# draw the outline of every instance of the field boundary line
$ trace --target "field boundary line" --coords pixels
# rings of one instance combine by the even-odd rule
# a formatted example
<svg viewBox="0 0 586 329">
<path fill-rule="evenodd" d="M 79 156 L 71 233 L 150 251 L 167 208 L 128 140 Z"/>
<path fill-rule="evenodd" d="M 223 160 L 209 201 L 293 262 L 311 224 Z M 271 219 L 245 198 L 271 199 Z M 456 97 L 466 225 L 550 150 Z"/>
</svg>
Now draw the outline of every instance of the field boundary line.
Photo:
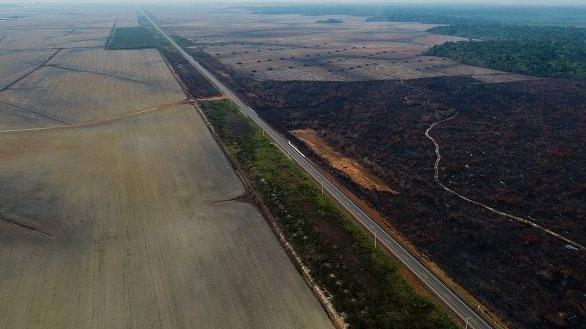
<svg viewBox="0 0 586 329">
<path fill-rule="evenodd" d="M 144 80 L 138 79 L 131 77 L 119 74 L 104 72 L 91 70 L 87 70 L 71 67 L 65 65 L 57 64 L 46 64 L 45 67 L 49 67 L 73 72 L 82 73 L 92 74 L 100 76 L 109 77 L 120 80 L 124 81 L 137 83 L 144 84 L 145 82 Z"/>
<path fill-rule="evenodd" d="M 16 84 L 25 79 L 29 76 L 49 63 L 57 54 L 63 50 L 63 48 L 56 48 L 57 50 L 38 66 L 32 70 L 20 77 L 1 89 L 0 88 L 0 93 L 4 92 Z"/>
<path fill-rule="evenodd" d="M 67 37 L 74 33 L 74 32 L 78 30 L 78 28 L 73 24 L 72 23 L 71 30 L 72 31 L 69 31 L 63 36 Z"/>
<path fill-rule="evenodd" d="M 31 48 L 9 49 L 0 49 L 0 52 L 23 52 L 30 51 L 28 52 L 35 51 L 50 51 L 59 49 L 62 50 L 66 50 L 87 49 L 103 49 L 103 47 L 101 46 L 74 46 L 70 47 L 53 47 Z M 100 38 L 96 38 L 94 39 L 80 40 L 83 41 L 88 41 L 97 40 Z"/>
<path fill-rule="evenodd" d="M 31 113 L 54 121 L 68 125 L 69 125 L 73 124 L 69 122 L 50 115 L 39 112 L 29 108 L 22 107 L 22 106 L 11 103 L 6 102 L 4 101 L 0 101 L 0 104 L 4 104 L 16 109 L 20 112 L 26 112 Z"/>
<path fill-rule="evenodd" d="M 0 220 L 1 220 L 12 225 L 19 227 L 23 229 L 37 233 L 46 236 L 53 239 L 53 235 L 49 233 L 35 227 L 31 225 L 24 224 L 14 220 L 5 217 L 0 215 Z"/>
<path fill-rule="evenodd" d="M 105 44 L 104 46 L 104 50 L 111 50 L 110 47 L 111 42 L 114 36 L 115 31 L 117 24 L 117 20 L 115 20 L 109 34 Z"/>
<path fill-rule="evenodd" d="M 383 246 L 389 250 L 435 294 L 463 321 L 471 328 L 482 329 L 493 328 L 483 318 L 480 314 L 474 311 L 437 277 L 432 274 L 428 269 L 388 234 L 357 205 L 344 194 L 331 182 L 326 178 L 303 156 L 296 152 L 283 136 L 257 115 L 251 107 L 247 105 L 230 89 L 221 82 L 217 78 L 190 55 L 156 24 L 145 11 L 141 9 L 141 13 L 158 32 L 164 37 L 201 73 L 224 94 L 229 97 L 244 115 L 249 118 L 261 129 L 265 132 L 279 149 L 295 161 L 306 173 L 321 184 L 326 192 L 351 214 L 380 241 Z"/>
<path fill-rule="evenodd" d="M 442 159 L 439 144 L 431 135 L 431 130 L 437 126 L 454 118 L 456 114 L 433 123 L 425 130 L 425 136 L 434 144 L 435 148 L 436 159 L 434 165 L 434 179 L 439 186 L 444 190 L 457 197 L 465 201 L 483 208 L 495 214 L 509 218 L 521 223 L 531 226 L 543 232 L 567 243 L 573 247 L 583 250 L 586 248 L 578 243 L 566 237 L 534 222 L 527 219 L 504 212 L 477 201 L 469 198 L 459 193 L 443 184 L 439 177 L 439 165 Z"/>
</svg>

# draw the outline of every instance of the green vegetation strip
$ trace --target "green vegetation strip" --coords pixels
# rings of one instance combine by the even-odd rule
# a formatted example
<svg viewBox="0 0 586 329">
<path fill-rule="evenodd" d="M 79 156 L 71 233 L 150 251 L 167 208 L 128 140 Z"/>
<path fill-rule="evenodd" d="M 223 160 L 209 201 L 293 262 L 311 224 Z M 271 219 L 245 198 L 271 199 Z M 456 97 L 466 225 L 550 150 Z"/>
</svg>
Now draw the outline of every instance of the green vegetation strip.
<svg viewBox="0 0 586 329">
<path fill-rule="evenodd" d="M 331 294 L 334 307 L 340 313 L 345 315 L 350 328 L 457 328 L 454 324 L 437 305 L 417 294 L 401 276 L 397 268 L 384 253 L 374 248 L 373 242 L 329 199 L 322 194 L 320 189 L 304 174 L 302 170 L 275 147 L 253 123 L 246 119 L 229 100 L 202 102 L 203 110 L 231 156 L 238 162 L 244 173 L 278 222 L 287 238 L 310 271 L 314 280 Z"/>
</svg>

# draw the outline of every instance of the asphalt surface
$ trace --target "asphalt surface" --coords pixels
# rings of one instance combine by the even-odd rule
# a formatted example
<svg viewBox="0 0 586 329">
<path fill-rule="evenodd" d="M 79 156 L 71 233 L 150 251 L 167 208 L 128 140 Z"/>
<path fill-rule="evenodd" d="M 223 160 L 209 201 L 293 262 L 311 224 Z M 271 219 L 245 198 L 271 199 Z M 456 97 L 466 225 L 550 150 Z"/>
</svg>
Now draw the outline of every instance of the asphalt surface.
<svg viewBox="0 0 586 329">
<path fill-rule="evenodd" d="M 142 9 L 142 13 L 149 21 L 183 56 L 187 60 L 219 90 L 235 103 L 237 107 L 271 138 L 276 145 L 310 175 L 314 179 L 341 205 L 359 222 L 372 233 L 374 237 L 392 253 L 455 313 L 466 323 L 468 328 L 483 329 L 493 328 L 488 324 L 462 300 L 458 297 L 413 256 L 388 234 L 371 218 L 322 174 L 292 143 L 281 135 L 257 115 L 251 107 L 247 105 L 233 92 L 184 50 L 157 25 Z"/>
</svg>

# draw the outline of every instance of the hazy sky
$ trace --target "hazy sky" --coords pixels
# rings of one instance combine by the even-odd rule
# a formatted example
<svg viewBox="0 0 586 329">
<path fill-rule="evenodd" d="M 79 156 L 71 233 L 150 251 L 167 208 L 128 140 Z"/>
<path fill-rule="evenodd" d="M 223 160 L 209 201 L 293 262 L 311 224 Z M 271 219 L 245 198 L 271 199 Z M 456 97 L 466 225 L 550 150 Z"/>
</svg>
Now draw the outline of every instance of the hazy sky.
<svg viewBox="0 0 586 329">
<path fill-rule="evenodd" d="M 484 0 L 390 0 L 369 0 L 365 1 L 355 0 L 329 0 L 325 1 L 305 0 L 212 0 L 122 0 L 0 0 L 0 3 L 25 3 L 29 4 L 40 3 L 64 3 L 69 2 L 77 4 L 82 3 L 155 3 L 163 4 L 175 2 L 176 3 L 264 3 L 284 4 L 301 3 L 322 4 L 341 3 L 350 4 L 348 3 L 357 4 L 374 3 L 379 4 L 408 3 L 412 4 L 419 3 L 436 3 L 440 4 L 453 3 L 481 4 L 486 5 L 492 4 L 507 5 L 586 5 L 586 0 L 494 0 L 490 1 Z"/>
</svg>

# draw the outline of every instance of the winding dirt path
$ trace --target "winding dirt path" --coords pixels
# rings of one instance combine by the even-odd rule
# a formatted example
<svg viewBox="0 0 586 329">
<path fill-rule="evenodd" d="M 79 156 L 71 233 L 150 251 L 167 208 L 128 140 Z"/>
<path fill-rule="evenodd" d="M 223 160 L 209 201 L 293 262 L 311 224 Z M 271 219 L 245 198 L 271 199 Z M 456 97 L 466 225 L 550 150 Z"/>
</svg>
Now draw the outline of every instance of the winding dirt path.
<svg viewBox="0 0 586 329">
<path fill-rule="evenodd" d="M 453 190 L 442 183 L 439 177 L 439 165 L 442 159 L 440 150 L 440 146 L 436 140 L 430 134 L 431 130 L 437 126 L 452 119 L 457 115 L 453 115 L 445 119 L 440 120 L 430 125 L 425 132 L 425 136 L 434 143 L 436 158 L 434 165 L 434 179 L 441 188 L 451 194 L 465 201 L 481 207 L 498 215 L 503 216 L 526 225 L 531 226 L 580 250 L 584 250 L 586 248 L 580 244 L 561 235 L 530 220 L 507 213 L 494 208 L 475 200 L 473 200 Z"/>
</svg>

